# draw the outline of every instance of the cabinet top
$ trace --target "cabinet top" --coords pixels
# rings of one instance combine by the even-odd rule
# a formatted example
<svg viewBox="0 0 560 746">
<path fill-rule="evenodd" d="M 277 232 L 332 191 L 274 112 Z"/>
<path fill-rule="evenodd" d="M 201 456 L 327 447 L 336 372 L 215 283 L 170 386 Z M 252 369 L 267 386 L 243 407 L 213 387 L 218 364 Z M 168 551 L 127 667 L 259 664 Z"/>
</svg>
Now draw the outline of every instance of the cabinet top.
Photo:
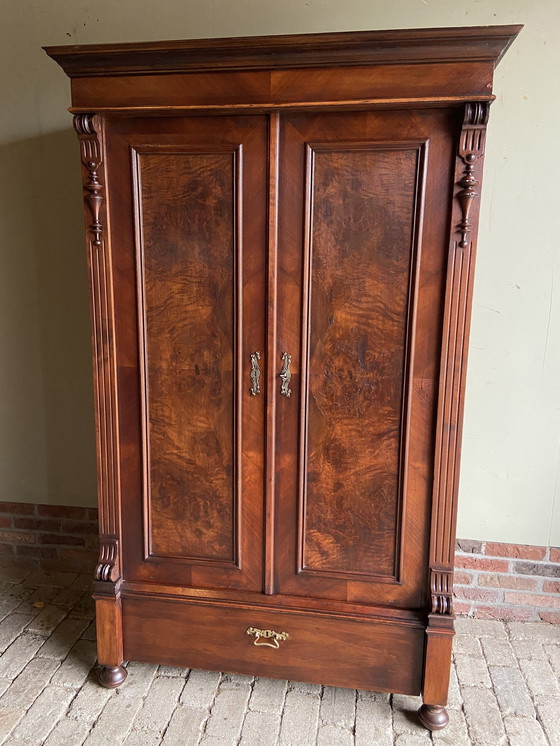
<svg viewBox="0 0 560 746">
<path fill-rule="evenodd" d="M 71 78 L 182 72 L 200 72 L 212 70 L 252 70 L 369 65 L 459 62 L 498 62 L 521 29 L 522 25 L 499 25 L 493 26 L 346 32 L 265 36 L 115 44 L 49 46 L 44 48 L 47 54 L 58 62 Z"/>
</svg>

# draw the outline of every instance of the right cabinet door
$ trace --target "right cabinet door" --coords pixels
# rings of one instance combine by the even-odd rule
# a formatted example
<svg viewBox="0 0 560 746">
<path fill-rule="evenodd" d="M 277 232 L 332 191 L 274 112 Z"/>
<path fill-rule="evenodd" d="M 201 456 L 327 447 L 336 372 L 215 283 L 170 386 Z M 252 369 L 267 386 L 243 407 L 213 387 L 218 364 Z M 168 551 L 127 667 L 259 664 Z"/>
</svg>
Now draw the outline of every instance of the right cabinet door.
<svg viewBox="0 0 560 746">
<path fill-rule="evenodd" d="M 276 495 L 275 548 L 276 588 L 280 593 L 411 609 L 425 605 L 433 471 L 433 438 L 436 409 L 445 269 L 449 242 L 449 206 L 452 198 L 456 116 L 450 109 L 286 115 L 281 121 L 279 154 L 278 261 L 278 351 L 291 355 L 291 396 L 278 395 L 276 414 Z"/>
</svg>

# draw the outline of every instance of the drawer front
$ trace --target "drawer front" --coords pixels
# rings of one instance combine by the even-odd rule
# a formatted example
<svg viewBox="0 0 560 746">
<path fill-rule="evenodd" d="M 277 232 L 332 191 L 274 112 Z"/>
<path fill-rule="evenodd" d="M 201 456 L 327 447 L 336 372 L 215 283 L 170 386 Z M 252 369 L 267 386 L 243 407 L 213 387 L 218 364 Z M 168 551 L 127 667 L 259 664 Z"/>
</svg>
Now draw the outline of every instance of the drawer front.
<svg viewBox="0 0 560 746">
<path fill-rule="evenodd" d="M 410 694 L 420 694 L 424 651 L 424 628 L 407 625 L 344 617 L 337 618 L 309 612 L 289 612 L 258 607 L 129 596 L 123 599 L 124 657 L 129 660 L 239 673 L 264 677 L 296 680 L 335 686 Z"/>
</svg>

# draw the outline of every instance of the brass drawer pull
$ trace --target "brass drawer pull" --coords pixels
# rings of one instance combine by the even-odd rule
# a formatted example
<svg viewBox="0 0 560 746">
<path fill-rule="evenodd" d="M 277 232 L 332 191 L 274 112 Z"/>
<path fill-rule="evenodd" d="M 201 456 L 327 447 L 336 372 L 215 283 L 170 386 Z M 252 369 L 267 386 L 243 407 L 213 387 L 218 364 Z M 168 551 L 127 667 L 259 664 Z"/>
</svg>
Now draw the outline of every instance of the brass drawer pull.
<svg viewBox="0 0 560 746">
<path fill-rule="evenodd" d="M 251 370 L 250 375 L 252 383 L 250 393 L 253 397 L 260 393 L 260 385 L 259 381 L 261 372 L 259 367 L 258 360 L 260 360 L 260 352 L 256 351 L 250 355 L 251 366 Z"/>
<path fill-rule="evenodd" d="M 250 627 L 245 631 L 249 635 L 255 636 L 254 645 L 257 646 L 267 646 L 278 650 L 280 641 L 285 641 L 290 635 L 286 632 L 278 632 L 271 630 L 264 630 Z M 259 641 L 263 638 L 271 641 Z"/>
<path fill-rule="evenodd" d="M 291 390 L 289 387 L 291 376 L 290 366 L 292 358 L 287 352 L 282 352 L 281 358 L 282 360 L 282 369 L 279 375 L 282 382 L 280 394 L 288 398 L 291 396 Z"/>
</svg>

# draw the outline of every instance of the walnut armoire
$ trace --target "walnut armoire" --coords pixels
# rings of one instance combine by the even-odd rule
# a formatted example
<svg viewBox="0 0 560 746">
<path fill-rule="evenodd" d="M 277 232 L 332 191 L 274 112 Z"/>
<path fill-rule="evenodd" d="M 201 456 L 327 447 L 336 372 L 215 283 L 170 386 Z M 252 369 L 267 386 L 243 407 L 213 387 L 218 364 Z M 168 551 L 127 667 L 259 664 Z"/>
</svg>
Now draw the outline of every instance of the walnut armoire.
<svg viewBox="0 0 560 746">
<path fill-rule="evenodd" d="M 45 48 L 72 79 L 72 111 L 81 149 L 93 330 L 101 549 L 94 588 L 101 684 L 116 687 L 127 677 L 122 661 L 137 660 L 424 696 L 419 718 L 430 730 L 444 727 L 453 629 L 452 579 L 463 396 L 483 160 L 494 67 L 521 27 L 489 27 L 365 32 Z"/>
</svg>

